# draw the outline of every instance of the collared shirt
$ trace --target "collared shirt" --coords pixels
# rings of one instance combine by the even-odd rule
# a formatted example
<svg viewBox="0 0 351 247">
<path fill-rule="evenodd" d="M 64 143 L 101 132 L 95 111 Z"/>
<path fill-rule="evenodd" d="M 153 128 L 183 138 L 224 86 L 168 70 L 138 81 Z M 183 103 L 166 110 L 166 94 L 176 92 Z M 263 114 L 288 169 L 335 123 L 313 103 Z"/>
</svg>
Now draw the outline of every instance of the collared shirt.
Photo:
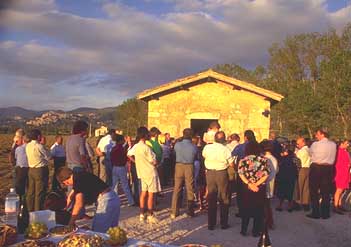
<svg viewBox="0 0 351 247">
<path fill-rule="evenodd" d="M 267 198 L 271 198 L 273 197 L 275 181 L 276 174 L 278 173 L 279 168 L 277 159 L 271 154 L 267 154 L 263 157 L 267 158 L 267 164 L 270 171 L 269 175 L 266 181 L 267 186 L 266 189 L 266 194 Z"/>
<path fill-rule="evenodd" d="M 231 151 L 224 145 L 216 142 L 212 144 L 207 144 L 204 148 L 202 154 L 205 159 L 205 165 L 206 169 L 213 170 L 223 170 L 228 168 L 229 164 L 233 162 L 233 158 L 231 154 Z"/>
<path fill-rule="evenodd" d="M 97 147 L 99 148 L 101 152 L 107 153 L 107 147 L 112 141 L 111 135 L 108 134 L 106 135 L 100 139 L 100 140 Z"/>
<path fill-rule="evenodd" d="M 311 145 L 310 150 L 311 161 L 312 163 L 323 164 L 330 164 L 330 165 L 334 164 L 334 163 L 336 156 L 336 144 L 326 138 L 323 138 L 322 140 L 315 142 Z"/>
<path fill-rule="evenodd" d="M 183 139 L 183 140 L 176 143 L 174 148 L 176 155 L 176 162 L 179 163 L 184 163 L 193 164 L 197 153 L 197 149 L 195 145 L 193 144 L 192 144 L 191 140 L 187 139 Z"/>
<path fill-rule="evenodd" d="M 110 160 L 111 150 L 115 147 L 116 143 L 116 142 L 111 139 L 109 143 L 105 146 L 105 158 L 108 160 Z"/>
<path fill-rule="evenodd" d="M 40 144 L 37 140 L 33 140 L 27 144 L 26 147 L 26 151 L 28 162 L 28 163 L 29 168 L 39 168 L 47 166 L 50 158 L 51 158 L 51 155 L 48 149 L 46 149 L 44 145 Z"/>
<path fill-rule="evenodd" d="M 26 144 L 24 144 L 22 145 L 17 147 L 15 151 L 15 155 L 16 165 L 18 167 L 28 167 L 28 161 L 26 153 Z"/>
<path fill-rule="evenodd" d="M 233 156 L 237 156 L 237 160 L 240 160 L 244 158 L 245 156 L 245 149 L 247 142 L 244 142 L 244 143 L 237 145 L 234 149 L 231 154 Z"/>
<path fill-rule="evenodd" d="M 64 157 L 66 156 L 65 151 L 65 150 L 64 146 L 55 142 L 51 147 L 51 149 L 50 147 L 52 157 Z"/>
<path fill-rule="evenodd" d="M 66 143 L 66 155 L 67 163 L 70 164 L 81 164 L 82 166 L 81 156 L 86 155 L 85 144 L 85 140 L 80 134 L 76 134 L 68 137 Z"/>
<path fill-rule="evenodd" d="M 297 159 L 298 158 L 299 158 L 301 162 L 301 167 L 304 168 L 309 168 L 311 164 L 311 159 L 309 151 L 309 148 L 306 146 L 304 146 L 296 152 Z"/>
<path fill-rule="evenodd" d="M 233 141 L 232 141 L 226 145 L 230 150 L 231 151 L 232 151 L 236 148 L 235 147 L 239 145 L 239 142 L 235 140 Z"/>
<path fill-rule="evenodd" d="M 132 149 L 129 151 L 133 150 L 132 152 L 128 153 L 128 155 L 132 154 L 135 158 L 136 169 L 137 171 L 137 175 L 139 179 L 146 179 L 156 177 L 158 176 L 157 170 L 155 165 L 154 164 L 156 161 L 156 156 L 155 154 L 150 147 L 142 141 L 139 141 L 138 143 L 134 145 Z"/>
</svg>

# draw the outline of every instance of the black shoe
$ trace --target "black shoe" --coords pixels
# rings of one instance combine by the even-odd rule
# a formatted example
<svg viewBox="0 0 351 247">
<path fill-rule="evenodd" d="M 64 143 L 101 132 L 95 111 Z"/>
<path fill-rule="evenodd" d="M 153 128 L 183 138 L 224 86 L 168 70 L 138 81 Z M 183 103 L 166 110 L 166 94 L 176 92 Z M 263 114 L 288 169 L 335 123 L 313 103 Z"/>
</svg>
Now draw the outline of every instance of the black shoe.
<svg viewBox="0 0 351 247">
<path fill-rule="evenodd" d="M 303 205 L 303 209 L 306 213 L 307 212 L 310 210 L 310 206 L 308 205 Z"/>
<path fill-rule="evenodd" d="M 228 224 L 224 225 L 222 225 L 221 228 L 222 229 L 224 230 L 230 228 L 230 225 Z"/>
<path fill-rule="evenodd" d="M 243 231 L 240 231 L 240 234 L 243 236 L 247 236 L 247 232 Z"/>
<path fill-rule="evenodd" d="M 290 213 L 293 212 L 294 209 L 293 208 L 289 208 L 287 211 Z"/>
<path fill-rule="evenodd" d="M 343 211 L 339 208 L 334 208 L 333 211 L 334 212 L 337 214 L 342 215 L 344 215 Z"/>
<path fill-rule="evenodd" d="M 215 229 L 215 226 L 208 226 L 208 230 L 212 230 L 211 231 Z"/>
<path fill-rule="evenodd" d="M 313 219 L 318 219 L 321 217 L 311 214 L 307 214 L 306 217 Z"/>
</svg>

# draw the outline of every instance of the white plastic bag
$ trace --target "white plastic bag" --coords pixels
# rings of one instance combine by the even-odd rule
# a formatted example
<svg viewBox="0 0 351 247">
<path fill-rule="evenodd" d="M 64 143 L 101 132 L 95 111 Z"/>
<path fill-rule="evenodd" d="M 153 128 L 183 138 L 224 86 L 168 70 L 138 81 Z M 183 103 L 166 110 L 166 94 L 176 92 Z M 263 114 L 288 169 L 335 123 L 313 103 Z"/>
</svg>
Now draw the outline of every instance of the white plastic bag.
<svg viewBox="0 0 351 247">
<path fill-rule="evenodd" d="M 48 210 L 41 210 L 43 211 L 38 211 L 30 212 L 29 215 L 29 223 L 39 222 L 42 223 L 46 224 L 46 225 L 48 228 L 49 229 L 56 226 L 55 213 L 54 211 Z"/>
</svg>

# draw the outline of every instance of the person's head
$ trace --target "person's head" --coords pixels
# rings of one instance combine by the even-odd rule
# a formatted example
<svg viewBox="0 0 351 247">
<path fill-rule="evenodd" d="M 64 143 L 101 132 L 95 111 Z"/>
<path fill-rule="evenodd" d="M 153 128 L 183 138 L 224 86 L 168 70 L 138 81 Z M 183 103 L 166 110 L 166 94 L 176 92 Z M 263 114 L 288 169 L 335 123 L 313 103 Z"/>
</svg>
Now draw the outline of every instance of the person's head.
<svg viewBox="0 0 351 247">
<path fill-rule="evenodd" d="M 240 142 L 240 136 L 238 134 L 234 133 L 235 134 L 231 134 L 228 138 L 228 141 L 231 142 L 233 141 Z"/>
<path fill-rule="evenodd" d="M 155 138 L 156 137 L 161 134 L 161 131 L 156 127 L 152 127 L 150 130 L 150 136 Z"/>
<path fill-rule="evenodd" d="M 165 133 L 164 136 L 165 134 L 165 139 L 166 141 L 170 141 L 171 138 L 170 133 Z"/>
<path fill-rule="evenodd" d="M 244 133 L 244 137 L 245 141 L 255 141 L 256 143 L 256 138 L 254 132 L 251 130 L 246 130 Z"/>
<path fill-rule="evenodd" d="M 60 145 L 64 144 L 63 143 L 63 137 L 61 135 L 57 135 L 55 138 L 55 142 Z"/>
<path fill-rule="evenodd" d="M 198 143 L 199 137 L 195 135 L 194 135 L 191 140 L 193 141 L 191 142 L 195 145 L 199 144 Z"/>
<path fill-rule="evenodd" d="M 13 140 L 13 144 L 14 143 L 17 145 L 22 145 L 23 141 L 23 136 L 16 136 L 18 135 L 14 136 Z"/>
<path fill-rule="evenodd" d="M 112 136 L 112 134 L 116 134 L 116 129 L 112 128 L 109 128 L 107 134 Z"/>
<path fill-rule="evenodd" d="M 36 141 L 40 141 L 42 137 L 41 131 L 38 129 L 33 129 L 28 133 L 28 137 L 30 141 L 34 140 Z"/>
<path fill-rule="evenodd" d="M 245 152 L 245 156 L 251 155 L 255 155 L 257 156 L 261 154 L 261 149 L 259 144 L 255 141 L 250 141 L 246 144 L 244 154 Z"/>
<path fill-rule="evenodd" d="M 143 126 L 141 128 L 140 126 L 137 130 L 137 139 L 140 140 L 145 140 L 149 139 L 149 132 L 147 128 Z"/>
<path fill-rule="evenodd" d="M 42 135 L 40 139 L 40 143 L 43 145 L 47 144 L 46 143 L 46 137 Z"/>
<path fill-rule="evenodd" d="M 328 133 L 325 129 L 321 128 L 322 129 L 318 129 L 315 134 L 316 139 L 319 141 L 323 139 L 323 138 L 327 138 L 329 137 Z"/>
<path fill-rule="evenodd" d="M 209 126 L 209 130 L 210 128 L 211 130 L 216 132 L 220 130 L 221 127 L 219 123 L 217 122 L 219 121 L 212 121 Z"/>
<path fill-rule="evenodd" d="M 193 135 L 193 130 L 190 128 L 185 128 L 183 131 L 183 139 L 186 139 L 191 140 Z"/>
<path fill-rule="evenodd" d="M 274 131 L 270 132 L 270 136 L 269 134 L 270 140 L 275 140 L 276 138 L 276 133 Z"/>
<path fill-rule="evenodd" d="M 15 133 L 15 136 L 23 137 L 25 134 L 24 130 L 20 128 L 21 129 L 17 129 Z"/>
<path fill-rule="evenodd" d="M 112 134 L 108 134 L 111 136 L 111 140 L 115 142 L 117 141 L 117 134 L 114 132 L 110 133 Z"/>
<path fill-rule="evenodd" d="M 73 172 L 70 168 L 66 167 L 62 167 L 58 169 L 56 176 L 56 178 L 60 184 L 62 184 L 66 186 L 72 186 L 73 184 Z"/>
<path fill-rule="evenodd" d="M 123 135 L 116 134 L 116 138 L 114 139 L 116 139 L 116 143 L 119 144 L 123 144 L 125 141 L 125 139 Z"/>
<path fill-rule="evenodd" d="M 224 132 L 225 131 L 220 131 L 216 132 L 216 133 L 214 137 L 215 142 L 223 144 L 225 144 L 226 140 L 226 136 Z"/>
<path fill-rule="evenodd" d="M 272 153 L 273 151 L 273 145 L 272 141 L 268 140 L 263 140 L 260 144 L 261 146 L 261 150 L 262 148 L 263 152 L 268 153 Z"/>
<path fill-rule="evenodd" d="M 23 143 L 27 143 L 30 142 L 30 141 L 27 134 L 26 133 L 23 137 Z"/>
<path fill-rule="evenodd" d="M 305 146 L 306 146 L 306 142 L 304 137 L 298 137 L 296 141 L 296 146 L 299 150 L 300 149 Z"/>
<path fill-rule="evenodd" d="M 350 144 L 349 140 L 344 139 L 344 140 L 341 141 L 339 145 L 339 147 L 343 149 L 347 149 L 348 148 Z"/>
<path fill-rule="evenodd" d="M 81 120 L 77 120 L 74 124 L 73 127 L 72 132 L 74 135 L 81 134 L 79 135 L 83 136 L 87 134 L 88 125 L 85 121 Z"/>
</svg>

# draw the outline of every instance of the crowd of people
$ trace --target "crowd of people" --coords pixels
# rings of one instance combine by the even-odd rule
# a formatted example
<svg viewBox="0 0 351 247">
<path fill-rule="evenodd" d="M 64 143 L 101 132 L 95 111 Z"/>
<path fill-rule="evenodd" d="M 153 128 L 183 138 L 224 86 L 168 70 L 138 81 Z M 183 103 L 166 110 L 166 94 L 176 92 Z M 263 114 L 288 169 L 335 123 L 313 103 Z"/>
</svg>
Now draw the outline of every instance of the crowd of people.
<svg viewBox="0 0 351 247">
<path fill-rule="evenodd" d="M 196 209 L 208 211 L 208 230 L 214 230 L 217 224 L 217 209 L 219 205 L 219 223 L 221 229 L 228 229 L 229 206 L 236 205 L 238 209 L 236 216 L 241 218 L 241 234 L 246 237 L 250 219 L 253 219 L 252 236 L 259 236 L 265 226 L 271 229 L 275 228 L 272 210 L 272 198 L 277 197 L 279 201 L 275 210 L 279 212 L 287 208 L 288 213 L 298 210 L 310 211 L 306 216 L 312 219 L 329 219 L 331 201 L 334 213 L 343 214 L 340 196 L 350 185 L 350 157 L 347 149 L 350 142 L 346 139 L 337 144 L 328 139 L 328 133 L 322 129 L 316 130 L 315 142 L 300 136 L 295 141 L 280 140 L 272 133 L 269 139 L 258 142 L 252 130 L 245 130 L 242 143 L 239 134 L 226 135 L 217 121 L 212 122 L 202 137 L 195 135 L 190 127 L 183 130 L 183 136 L 178 139 L 171 138 L 170 133 L 163 133 L 157 128 L 138 127 L 135 140 L 113 129 L 97 140 L 95 151 L 87 141 L 88 123 L 79 120 L 73 126 L 72 133 L 66 140 L 64 146 L 62 136 L 56 136 L 55 142 L 50 149 L 46 147 L 46 140 L 39 129 L 34 129 L 25 134 L 23 130 L 17 130 L 9 160 L 14 165 L 15 177 L 14 183 L 17 193 L 30 211 L 44 210 L 48 205 L 46 201 L 49 188 L 49 160 L 53 160 L 53 171 L 51 191 L 63 193 L 65 202 L 61 209 L 69 213 L 68 224 L 74 225 L 77 219 L 86 217 L 85 205 L 96 204 L 96 211 L 93 218 L 92 231 L 105 232 L 109 227 L 118 225 L 121 204 L 119 196 L 122 189 L 128 201 L 128 206 L 139 206 L 140 210 L 139 220 L 152 224 L 158 221 L 154 213 L 160 200 L 164 200 L 162 190 L 166 186 L 173 186 L 173 192 L 170 208 L 170 218 L 174 219 L 179 216 L 182 209 L 183 201 L 186 201 L 186 214 L 190 217 L 196 217 Z M 97 165 L 95 169 L 93 164 L 96 157 Z M 288 201 L 288 207 L 284 206 L 284 201 Z"/>
</svg>

